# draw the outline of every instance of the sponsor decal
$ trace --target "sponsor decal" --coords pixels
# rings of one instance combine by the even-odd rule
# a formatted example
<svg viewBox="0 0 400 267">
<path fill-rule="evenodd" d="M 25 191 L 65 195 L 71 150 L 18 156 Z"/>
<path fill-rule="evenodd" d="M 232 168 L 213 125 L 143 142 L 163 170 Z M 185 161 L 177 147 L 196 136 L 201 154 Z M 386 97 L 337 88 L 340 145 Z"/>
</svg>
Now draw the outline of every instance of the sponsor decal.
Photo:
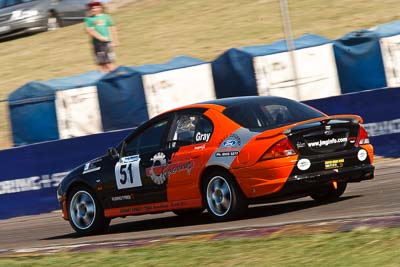
<svg viewBox="0 0 400 267">
<path fill-rule="evenodd" d="M 156 154 L 150 159 L 154 162 L 151 167 L 146 169 L 146 175 L 150 177 L 155 184 L 161 185 L 165 182 L 170 175 L 173 174 L 184 171 L 186 171 L 189 176 L 194 165 L 193 160 L 182 162 L 167 164 L 165 153 L 160 152 Z"/>
<path fill-rule="evenodd" d="M 7 194 L 22 192 L 39 190 L 47 188 L 58 187 L 58 186 L 62 180 L 69 172 L 62 172 L 60 173 L 49 174 L 38 176 L 34 176 L 30 177 L 11 180 L 1 181 L 0 184 L 0 195 Z"/>
<path fill-rule="evenodd" d="M 233 148 L 240 147 L 241 143 L 241 141 L 240 137 L 236 134 L 231 134 L 228 138 L 223 141 L 223 147 L 228 148 Z"/>
<path fill-rule="evenodd" d="M 131 156 L 125 157 L 121 159 L 122 163 L 125 164 L 133 162 L 140 160 L 139 155 L 135 155 Z"/>
<path fill-rule="evenodd" d="M 366 150 L 362 149 L 360 151 L 359 149 L 357 156 L 360 161 L 363 161 L 367 159 L 368 154 Z"/>
<path fill-rule="evenodd" d="M 395 119 L 393 120 L 387 121 L 375 122 L 366 124 L 362 124 L 368 133 L 369 137 L 374 137 L 379 136 L 400 133 L 400 119 Z"/>
<path fill-rule="evenodd" d="M 160 169 L 158 168 L 164 168 L 162 167 L 166 166 L 167 161 L 166 160 L 165 154 L 161 152 L 160 152 L 156 154 L 151 159 L 153 163 L 149 170 L 150 174 L 149 176 L 150 176 L 154 183 L 161 185 L 162 184 L 166 181 L 167 177 L 163 172 L 162 169 L 160 172 L 156 171 Z"/>
<path fill-rule="evenodd" d="M 141 187 L 142 185 L 139 166 L 140 162 L 140 157 L 137 155 L 132 156 L 121 158 L 120 160 L 115 166 L 115 175 L 117 187 L 119 189 L 123 189 L 137 187 Z"/>
<path fill-rule="evenodd" d="M 114 202 L 117 201 L 129 200 L 133 199 L 133 194 L 129 195 L 115 196 L 110 199 Z"/>
<path fill-rule="evenodd" d="M 212 133 L 203 133 L 197 132 L 195 136 L 196 143 L 197 142 L 208 142 L 210 138 L 211 134 Z"/>
<path fill-rule="evenodd" d="M 306 144 L 305 142 L 297 142 L 296 146 L 298 147 L 296 148 L 303 148 L 307 145 Z"/>
<path fill-rule="evenodd" d="M 300 159 L 297 164 L 298 169 L 302 171 L 304 171 L 310 168 L 311 167 L 311 163 L 309 159 Z"/>
<path fill-rule="evenodd" d="M 215 155 L 217 157 L 228 157 L 237 156 L 239 153 L 239 151 L 229 151 L 225 152 L 216 152 Z"/>
<path fill-rule="evenodd" d="M 325 161 L 325 169 L 333 169 L 342 168 L 344 165 L 344 159 L 339 159 L 335 160 Z"/>
<path fill-rule="evenodd" d="M 204 150 L 205 148 L 205 144 L 202 144 L 204 145 L 194 147 L 194 150 Z"/>
<path fill-rule="evenodd" d="M 309 142 L 308 145 L 310 148 L 315 147 L 321 147 L 326 146 L 324 147 L 334 144 L 346 143 L 348 140 L 348 138 L 346 137 L 342 138 L 333 138 L 325 140 L 321 140 L 313 142 Z"/>
<path fill-rule="evenodd" d="M 85 174 L 97 171 L 101 169 L 101 167 L 100 166 L 96 166 L 95 163 L 97 162 L 89 162 L 84 165 L 84 169 L 82 173 L 83 174 Z"/>
<path fill-rule="evenodd" d="M 333 135 L 333 130 L 332 130 L 330 125 L 326 125 L 325 128 L 324 134 L 328 136 Z"/>
<path fill-rule="evenodd" d="M 129 207 L 121 208 L 118 213 L 131 213 L 146 212 L 150 212 L 154 210 L 157 210 L 171 208 L 183 207 L 187 206 L 190 202 L 186 201 L 173 201 L 175 202 L 167 203 L 162 203 L 150 204 L 143 206 L 133 207 Z"/>
</svg>

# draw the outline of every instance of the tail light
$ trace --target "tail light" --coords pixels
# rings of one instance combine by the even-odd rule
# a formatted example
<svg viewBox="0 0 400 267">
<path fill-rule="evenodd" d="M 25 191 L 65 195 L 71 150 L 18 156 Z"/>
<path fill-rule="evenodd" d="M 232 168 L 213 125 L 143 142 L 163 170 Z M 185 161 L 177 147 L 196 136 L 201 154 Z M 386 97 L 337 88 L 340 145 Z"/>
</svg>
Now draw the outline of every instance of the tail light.
<svg viewBox="0 0 400 267">
<path fill-rule="evenodd" d="M 369 139 L 368 134 L 365 129 L 361 126 L 360 127 L 358 138 L 356 145 L 358 146 L 359 145 L 370 144 L 370 143 Z"/>
<path fill-rule="evenodd" d="M 297 154 L 297 153 L 287 138 L 284 138 L 276 143 L 270 148 L 267 151 L 261 158 L 260 160 L 266 160 L 291 156 Z"/>
</svg>

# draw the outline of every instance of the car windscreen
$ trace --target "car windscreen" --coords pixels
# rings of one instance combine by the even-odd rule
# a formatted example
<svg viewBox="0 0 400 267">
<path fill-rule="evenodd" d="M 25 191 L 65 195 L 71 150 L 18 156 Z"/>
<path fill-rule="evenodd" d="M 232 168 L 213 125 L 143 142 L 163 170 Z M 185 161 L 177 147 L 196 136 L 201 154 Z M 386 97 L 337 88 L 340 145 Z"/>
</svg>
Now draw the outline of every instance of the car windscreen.
<svg viewBox="0 0 400 267">
<path fill-rule="evenodd" d="M 264 98 L 260 100 L 242 103 L 228 107 L 222 113 L 243 127 L 256 131 L 260 131 L 282 127 L 291 124 L 324 116 L 324 114 L 301 103 L 287 99 L 281 98 L 272 98 L 270 99 Z"/>
<path fill-rule="evenodd" d="M 0 0 L 0 9 L 3 8 L 12 6 L 24 3 L 36 1 L 38 0 Z"/>
</svg>

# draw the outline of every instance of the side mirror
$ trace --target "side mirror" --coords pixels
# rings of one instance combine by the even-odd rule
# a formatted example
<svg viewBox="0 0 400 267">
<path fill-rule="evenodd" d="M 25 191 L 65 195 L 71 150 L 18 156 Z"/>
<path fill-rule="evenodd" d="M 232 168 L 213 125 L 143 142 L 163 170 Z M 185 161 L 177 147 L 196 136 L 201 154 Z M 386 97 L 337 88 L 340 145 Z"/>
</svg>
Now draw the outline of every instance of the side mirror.
<svg viewBox="0 0 400 267">
<path fill-rule="evenodd" d="M 116 148 L 114 147 L 110 147 L 112 148 L 108 148 L 108 155 L 113 159 L 119 159 L 119 154 Z"/>
</svg>

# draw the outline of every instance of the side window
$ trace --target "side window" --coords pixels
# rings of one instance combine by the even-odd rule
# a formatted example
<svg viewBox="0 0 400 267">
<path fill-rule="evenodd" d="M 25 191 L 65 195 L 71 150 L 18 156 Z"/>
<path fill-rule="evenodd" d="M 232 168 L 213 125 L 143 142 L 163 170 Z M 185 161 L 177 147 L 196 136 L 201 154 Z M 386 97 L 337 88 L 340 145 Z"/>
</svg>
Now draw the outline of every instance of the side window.
<svg viewBox="0 0 400 267">
<path fill-rule="evenodd" d="M 205 116 L 201 116 L 198 121 L 197 127 L 196 128 L 195 139 L 195 143 L 201 143 L 208 142 L 211 138 L 213 131 L 213 125 L 210 119 L 206 118 Z"/>
<path fill-rule="evenodd" d="M 127 142 L 126 146 L 125 144 L 124 152 L 124 156 L 126 156 L 137 155 L 138 151 L 138 148 L 140 135 Z"/>
<path fill-rule="evenodd" d="M 177 141 L 178 146 L 179 145 L 188 145 L 193 143 L 194 141 L 195 132 L 198 119 L 198 115 L 194 114 L 181 114 L 177 119 L 173 127 L 172 141 Z"/>
<path fill-rule="evenodd" d="M 245 125 L 246 128 L 258 128 L 264 126 L 262 122 L 259 117 L 258 117 L 254 107 L 250 107 L 246 105 L 242 105 L 244 106 L 236 106 L 232 108 L 229 108 L 224 111 L 224 114 L 235 121 L 237 123 L 241 125 Z"/>
<path fill-rule="evenodd" d="M 168 124 L 168 120 L 164 120 L 164 121 L 159 122 L 145 130 L 141 135 L 140 133 L 139 142 L 139 151 L 140 153 L 144 153 L 156 150 L 160 148 L 162 143 L 162 139 L 163 137 Z"/>
<path fill-rule="evenodd" d="M 172 128 L 172 133 L 169 141 L 171 142 L 170 146 L 173 147 L 185 145 L 190 145 L 196 143 L 200 143 L 207 142 L 210 140 L 213 129 L 213 125 L 209 119 L 200 114 L 181 114 L 176 120 Z"/>
</svg>

